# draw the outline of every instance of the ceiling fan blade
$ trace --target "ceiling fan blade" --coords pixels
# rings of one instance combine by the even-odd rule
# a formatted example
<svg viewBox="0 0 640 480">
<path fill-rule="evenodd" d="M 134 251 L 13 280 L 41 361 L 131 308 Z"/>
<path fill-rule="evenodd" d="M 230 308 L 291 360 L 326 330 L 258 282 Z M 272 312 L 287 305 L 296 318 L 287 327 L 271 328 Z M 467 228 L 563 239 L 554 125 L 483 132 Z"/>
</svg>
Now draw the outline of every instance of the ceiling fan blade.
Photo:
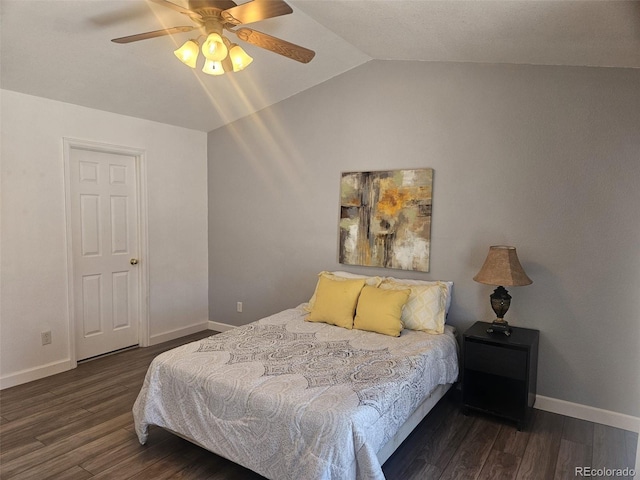
<svg viewBox="0 0 640 480">
<path fill-rule="evenodd" d="M 311 61 L 315 55 L 314 51 L 305 48 L 275 37 L 247 28 L 241 28 L 233 31 L 239 39 L 249 43 L 287 57 L 302 63 L 307 63 Z"/>
<path fill-rule="evenodd" d="M 234 25 L 247 24 L 270 18 L 288 14 L 294 12 L 288 4 L 281 0 L 253 0 L 221 12 L 221 16 L 226 22 Z"/>
<path fill-rule="evenodd" d="M 202 18 L 201 15 L 191 10 L 185 8 L 181 6 L 168 1 L 169 0 L 149 0 L 155 3 L 167 7 L 191 17 Z"/>
<path fill-rule="evenodd" d="M 133 42 L 157 37 L 167 35 L 192 31 L 199 27 L 193 26 L 178 26 L 180 27 L 175 27 L 128 36 L 114 39 L 110 41 L 117 43 L 124 44 Z"/>
<path fill-rule="evenodd" d="M 89 21 L 93 24 L 100 27 L 110 26 L 147 16 L 149 13 L 149 9 L 145 4 L 139 3 L 130 3 L 124 8 L 118 11 L 106 12 L 101 14 L 99 13 L 90 17 L 89 16 Z"/>
</svg>

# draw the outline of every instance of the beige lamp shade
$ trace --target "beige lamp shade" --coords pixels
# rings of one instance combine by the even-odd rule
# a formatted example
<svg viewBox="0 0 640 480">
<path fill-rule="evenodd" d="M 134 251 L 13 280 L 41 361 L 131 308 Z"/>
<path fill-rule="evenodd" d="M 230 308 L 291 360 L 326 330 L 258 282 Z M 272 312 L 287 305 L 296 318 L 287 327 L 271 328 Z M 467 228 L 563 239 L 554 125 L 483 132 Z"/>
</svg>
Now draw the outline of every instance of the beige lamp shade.
<svg viewBox="0 0 640 480">
<path fill-rule="evenodd" d="M 519 261 L 515 247 L 511 246 L 491 246 L 488 254 L 482 267 L 478 273 L 473 279 L 477 282 L 490 285 L 499 286 L 522 286 L 532 284 L 532 280 L 527 276 Z"/>
</svg>

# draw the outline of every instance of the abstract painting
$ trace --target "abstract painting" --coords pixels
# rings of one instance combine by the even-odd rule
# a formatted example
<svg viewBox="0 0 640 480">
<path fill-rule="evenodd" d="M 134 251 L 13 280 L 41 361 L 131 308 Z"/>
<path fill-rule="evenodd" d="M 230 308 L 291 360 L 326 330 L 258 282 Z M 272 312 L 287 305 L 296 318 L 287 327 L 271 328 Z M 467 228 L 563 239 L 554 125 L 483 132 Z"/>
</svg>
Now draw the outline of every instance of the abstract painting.
<svg viewBox="0 0 640 480">
<path fill-rule="evenodd" d="M 341 199 L 339 260 L 340 264 L 372 266 L 425 272 L 429 272 L 433 168 L 342 173 L 341 182 Z"/>
</svg>

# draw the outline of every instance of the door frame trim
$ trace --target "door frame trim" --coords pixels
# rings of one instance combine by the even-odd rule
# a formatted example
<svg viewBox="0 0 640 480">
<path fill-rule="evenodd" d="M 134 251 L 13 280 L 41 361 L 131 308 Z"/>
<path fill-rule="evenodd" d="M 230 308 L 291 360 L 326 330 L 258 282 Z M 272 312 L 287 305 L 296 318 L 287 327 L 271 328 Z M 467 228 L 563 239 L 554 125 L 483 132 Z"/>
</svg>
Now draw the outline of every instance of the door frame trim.
<svg viewBox="0 0 640 480">
<path fill-rule="evenodd" d="M 146 151 L 142 149 L 78 139 L 63 137 L 64 180 L 65 200 L 66 240 L 67 285 L 69 329 L 68 334 L 70 368 L 77 368 L 77 357 L 75 337 L 76 322 L 75 313 L 74 285 L 75 280 L 73 258 L 71 204 L 71 192 L 70 159 L 72 149 L 86 150 L 119 155 L 125 155 L 134 157 L 136 172 L 136 178 L 138 241 L 137 247 L 140 271 L 138 289 L 138 341 L 140 346 L 145 347 L 150 345 L 149 330 L 149 291 L 148 232 L 147 175 Z"/>
</svg>

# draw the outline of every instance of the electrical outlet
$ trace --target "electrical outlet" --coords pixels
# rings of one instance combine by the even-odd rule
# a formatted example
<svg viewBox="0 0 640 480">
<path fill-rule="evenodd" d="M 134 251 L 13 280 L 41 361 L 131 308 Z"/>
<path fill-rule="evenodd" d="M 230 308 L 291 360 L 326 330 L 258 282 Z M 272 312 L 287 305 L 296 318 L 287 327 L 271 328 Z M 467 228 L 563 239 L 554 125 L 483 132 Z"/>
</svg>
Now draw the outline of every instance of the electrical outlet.
<svg viewBox="0 0 640 480">
<path fill-rule="evenodd" d="M 237 302 L 237 311 L 238 313 L 242 313 L 243 309 L 243 303 L 241 302 Z"/>
<path fill-rule="evenodd" d="M 42 345 L 47 345 L 52 343 L 52 335 L 51 331 L 45 331 L 47 332 L 42 332 L 41 335 Z"/>
</svg>

